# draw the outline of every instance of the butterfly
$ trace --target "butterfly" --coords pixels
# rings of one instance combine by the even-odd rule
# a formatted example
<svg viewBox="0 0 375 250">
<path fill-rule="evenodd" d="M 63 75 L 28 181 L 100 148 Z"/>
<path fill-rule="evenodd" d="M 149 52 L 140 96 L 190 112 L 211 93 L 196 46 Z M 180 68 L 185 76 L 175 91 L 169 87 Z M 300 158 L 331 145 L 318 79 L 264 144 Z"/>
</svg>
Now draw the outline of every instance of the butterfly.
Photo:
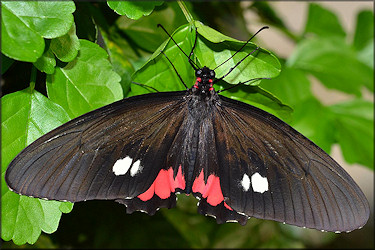
<svg viewBox="0 0 375 250">
<path fill-rule="evenodd" d="M 177 193 L 191 194 L 198 199 L 198 213 L 215 217 L 218 223 L 235 222 L 245 225 L 250 217 L 277 221 L 297 226 L 333 232 L 350 231 L 363 227 L 369 217 L 369 205 L 361 189 L 341 166 L 315 144 L 277 117 L 253 106 L 220 95 L 213 85 L 223 78 L 215 78 L 215 71 L 205 66 L 200 67 L 190 58 L 194 50 L 196 39 L 191 54 L 186 56 L 195 71 L 196 78 L 193 86 L 189 89 L 176 71 L 186 90 L 182 91 L 152 93 L 126 98 L 80 116 L 45 134 L 27 147 L 13 159 L 6 172 L 5 179 L 9 188 L 16 193 L 43 199 L 76 202 L 91 200 L 113 200 L 126 206 L 127 212 L 142 211 L 152 215 L 160 208 L 176 207 Z"/>
</svg>

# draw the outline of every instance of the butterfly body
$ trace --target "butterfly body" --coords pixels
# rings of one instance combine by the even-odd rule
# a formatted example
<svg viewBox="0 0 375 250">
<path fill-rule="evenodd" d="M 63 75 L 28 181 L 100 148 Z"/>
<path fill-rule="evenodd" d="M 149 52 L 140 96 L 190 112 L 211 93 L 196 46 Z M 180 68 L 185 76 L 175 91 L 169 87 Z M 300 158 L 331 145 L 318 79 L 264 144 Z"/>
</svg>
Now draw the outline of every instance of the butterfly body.
<svg viewBox="0 0 375 250">
<path fill-rule="evenodd" d="M 17 193 L 39 198 L 75 202 L 98 199 L 113 200 L 125 205 L 128 213 L 143 211 L 153 215 L 161 207 L 171 208 L 176 205 L 176 193 L 192 194 L 199 199 L 198 210 L 201 214 L 215 217 L 218 223 L 237 221 L 244 225 L 250 217 L 273 220 L 299 226 L 328 231 L 350 231 L 363 226 L 369 217 L 369 205 L 364 195 L 356 183 L 330 156 L 308 139 L 278 118 L 256 107 L 219 95 L 212 85 L 221 79 L 215 78 L 215 72 L 207 67 L 196 68 L 196 82 L 191 88 L 183 91 L 154 93 L 127 98 L 87 113 L 68 122 L 41 137 L 27 147 L 13 159 L 6 172 L 5 179 L 10 189 Z"/>
</svg>

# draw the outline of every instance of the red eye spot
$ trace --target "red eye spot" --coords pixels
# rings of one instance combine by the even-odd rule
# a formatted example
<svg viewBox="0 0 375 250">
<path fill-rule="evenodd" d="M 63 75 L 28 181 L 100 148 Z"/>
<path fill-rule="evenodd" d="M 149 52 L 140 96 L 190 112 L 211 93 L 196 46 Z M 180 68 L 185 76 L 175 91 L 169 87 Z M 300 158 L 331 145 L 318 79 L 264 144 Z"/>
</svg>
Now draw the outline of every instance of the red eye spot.
<svg viewBox="0 0 375 250">
<path fill-rule="evenodd" d="M 210 84 L 211 83 L 214 81 L 211 79 L 208 80 Z"/>
<path fill-rule="evenodd" d="M 197 77 L 197 82 L 201 82 L 201 78 L 199 77 Z"/>
</svg>

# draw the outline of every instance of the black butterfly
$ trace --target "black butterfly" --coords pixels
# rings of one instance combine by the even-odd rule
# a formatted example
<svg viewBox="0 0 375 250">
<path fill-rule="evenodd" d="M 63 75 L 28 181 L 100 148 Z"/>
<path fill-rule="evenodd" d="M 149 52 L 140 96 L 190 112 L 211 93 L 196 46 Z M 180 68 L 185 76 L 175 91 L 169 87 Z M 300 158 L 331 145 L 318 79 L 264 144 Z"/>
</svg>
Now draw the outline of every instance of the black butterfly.
<svg viewBox="0 0 375 250">
<path fill-rule="evenodd" d="M 183 91 L 155 93 L 127 98 L 85 114 L 66 123 L 38 139 L 22 151 L 10 164 L 5 176 L 9 188 L 16 193 L 40 198 L 74 202 L 98 199 L 110 199 L 126 205 L 128 214 L 138 210 L 153 214 L 161 207 L 170 208 L 176 206 L 176 192 L 192 194 L 199 199 L 198 212 L 215 217 L 218 223 L 236 221 L 244 225 L 250 217 L 273 220 L 299 226 L 328 231 L 350 231 L 362 227 L 369 219 L 369 205 L 364 195 L 356 183 L 330 156 L 308 139 L 278 118 L 258 108 L 218 95 L 213 86 L 219 79 L 215 78 L 215 72 L 206 67 L 198 68 L 190 58 L 191 54 L 187 58 L 195 71 L 196 81 L 192 88 Z"/>
</svg>

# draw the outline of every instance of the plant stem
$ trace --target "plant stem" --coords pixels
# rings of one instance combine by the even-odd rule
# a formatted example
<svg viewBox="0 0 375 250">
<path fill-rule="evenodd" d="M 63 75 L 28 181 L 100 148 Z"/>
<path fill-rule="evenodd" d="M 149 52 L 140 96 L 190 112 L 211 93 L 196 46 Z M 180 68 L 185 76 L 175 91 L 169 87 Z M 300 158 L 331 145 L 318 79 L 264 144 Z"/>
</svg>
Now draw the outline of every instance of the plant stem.
<svg viewBox="0 0 375 250">
<path fill-rule="evenodd" d="M 193 20 L 194 22 L 194 20 L 191 14 L 187 8 L 184 2 L 180 0 L 178 1 L 177 2 L 185 16 L 188 22 L 191 23 Z"/>
<path fill-rule="evenodd" d="M 30 87 L 31 91 L 33 91 L 35 87 L 36 82 L 36 78 L 37 70 L 35 66 L 33 65 L 31 70 L 30 81 Z"/>
</svg>

